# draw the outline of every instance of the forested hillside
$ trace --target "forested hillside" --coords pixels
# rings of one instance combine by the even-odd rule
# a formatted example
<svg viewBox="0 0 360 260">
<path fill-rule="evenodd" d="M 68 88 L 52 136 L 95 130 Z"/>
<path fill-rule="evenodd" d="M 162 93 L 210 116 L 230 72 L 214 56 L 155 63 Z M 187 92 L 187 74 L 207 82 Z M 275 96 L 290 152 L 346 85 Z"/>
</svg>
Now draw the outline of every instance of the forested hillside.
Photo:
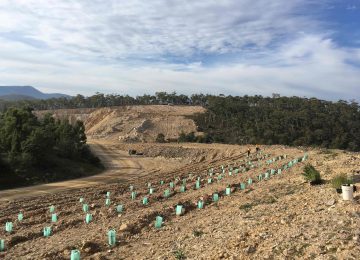
<svg viewBox="0 0 360 260">
<path fill-rule="evenodd" d="M 200 105 L 206 107 L 208 111 L 204 114 L 200 114 L 194 117 L 200 131 L 204 131 L 206 136 L 194 139 L 191 133 L 179 133 L 181 141 L 218 142 L 242 144 L 250 143 L 267 144 L 304 145 L 310 146 L 315 145 L 330 148 L 348 149 L 354 151 L 360 151 L 360 109 L 358 103 L 343 101 L 334 102 L 321 100 L 314 98 L 284 97 L 271 98 L 259 96 L 218 96 L 198 94 L 187 96 L 174 93 L 158 92 L 153 95 L 146 95 L 134 97 L 126 95 L 106 95 L 99 93 L 89 97 L 78 95 L 72 98 L 63 98 L 43 100 L 27 100 L 15 102 L 0 101 L 0 111 L 12 106 L 29 106 L 37 110 L 68 108 L 92 108 L 131 105 L 166 104 L 183 105 Z"/>
<path fill-rule="evenodd" d="M 213 97 L 208 97 L 207 113 L 196 116 L 195 120 L 205 133 L 207 133 L 214 141 L 219 142 L 243 144 L 249 143 L 256 144 L 276 144 L 318 146 L 330 148 L 348 149 L 354 151 L 360 151 L 360 111 L 357 103 L 348 103 L 344 101 L 340 101 L 335 103 L 316 99 L 307 99 L 295 97 L 267 98 L 258 96 L 252 97 L 245 96 L 243 97 L 229 97 L 225 98 Z"/>
<path fill-rule="evenodd" d="M 98 158 L 93 155 L 86 143 L 86 137 L 83 123 L 79 121 L 74 125 L 70 125 L 67 121 L 55 121 L 49 114 L 40 120 L 33 114 L 30 108 L 24 109 L 12 108 L 0 115 L 0 188 L 6 188 L 10 187 L 77 177 L 97 172 L 101 170 L 101 164 Z"/>
</svg>

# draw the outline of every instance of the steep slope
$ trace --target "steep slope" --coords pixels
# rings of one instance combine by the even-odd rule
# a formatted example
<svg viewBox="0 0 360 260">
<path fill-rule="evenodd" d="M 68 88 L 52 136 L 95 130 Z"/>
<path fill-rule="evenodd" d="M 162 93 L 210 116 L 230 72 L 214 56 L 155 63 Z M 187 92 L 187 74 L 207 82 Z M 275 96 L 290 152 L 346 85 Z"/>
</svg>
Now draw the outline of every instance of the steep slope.
<svg viewBox="0 0 360 260">
<path fill-rule="evenodd" d="M 37 111 L 37 115 L 41 116 L 49 112 L 53 114 L 55 118 L 62 119 L 68 119 L 72 122 L 79 120 L 84 121 L 87 134 L 89 138 L 101 138 L 124 141 L 125 142 L 151 142 L 155 141 L 156 137 L 159 133 L 163 133 L 167 139 L 175 139 L 182 131 L 186 133 L 193 132 L 198 134 L 194 121 L 185 117 L 197 113 L 202 113 L 206 110 L 199 106 L 178 106 L 156 105 L 149 105 L 147 106 L 129 106 L 105 108 L 93 109 L 67 109 L 51 111 Z"/>
</svg>

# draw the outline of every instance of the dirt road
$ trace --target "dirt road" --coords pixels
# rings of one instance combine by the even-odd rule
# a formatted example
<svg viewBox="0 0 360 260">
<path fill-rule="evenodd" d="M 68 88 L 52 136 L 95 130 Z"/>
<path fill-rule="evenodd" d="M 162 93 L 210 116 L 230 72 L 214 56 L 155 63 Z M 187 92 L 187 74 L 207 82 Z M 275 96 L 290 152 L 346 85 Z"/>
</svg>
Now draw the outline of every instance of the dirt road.
<svg viewBox="0 0 360 260">
<path fill-rule="evenodd" d="M 128 181 L 135 177 L 138 177 L 146 174 L 144 162 L 128 155 L 126 152 L 117 150 L 109 144 L 96 142 L 91 142 L 90 145 L 95 154 L 101 159 L 106 168 L 105 172 L 101 174 L 93 176 L 66 181 L 39 185 L 8 190 L 0 191 L 0 201 L 8 201 L 14 199 L 54 193 L 102 184 Z"/>
</svg>

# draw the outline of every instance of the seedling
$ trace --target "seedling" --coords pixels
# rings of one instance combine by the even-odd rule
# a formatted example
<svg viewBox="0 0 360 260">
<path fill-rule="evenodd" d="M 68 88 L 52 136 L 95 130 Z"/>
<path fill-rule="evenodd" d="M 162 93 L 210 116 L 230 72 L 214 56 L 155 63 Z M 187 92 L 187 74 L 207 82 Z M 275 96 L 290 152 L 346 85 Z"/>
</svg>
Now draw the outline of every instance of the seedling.
<svg viewBox="0 0 360 260">
<path fill-rule="evenodd" d="M 11 233 L 13 229 L 13 225 L 12 222 L 6 222 L 5 229 L 5 231 Z"/>
<path fill-rule="evenodd" d="M 57 219 L 57 214 L 55 213 L 53 213 L 51 217 L 51 222 L 53 222 L 53 223 L 57 222 L 58 218 Z"/>
<path fill-rule="evenodd" d="M 123 211 L 123 205 L 117 205 L 116 209 L 118 213 L 122 213 Z"/>
<path fill-rule="evenodd" d="M 109 230 L 108 233 L 108 242 L 110 247 L 115 246 L 116 242 L 116 231 L 114 230 Z"/>
<path fill-rule="evenodd" d="M 84 199 L 81 197 L 79 200 L 80 203 L 83 203 Z"/>
<path fill-rule="evenodd" d="M 54 213 L 55 209 L 55 208 L 52 204 L 52 207 L 51 205 L 49 209 L 50 213 Z"/>
<path fill-rule="evenodd" d="M 175 183 L 171 182 L 170 181 L 169 186 L 172 190 L 174 188 L 174 184 Z"/>
<path fill-rule="evenodd" d="M 23 219 L 23 213 L 19 213 L 18 216 L 18 220 L 20 223 Z"/>
<path fill-rule="evenodd" d="M 108 206 L 110 206 L 111 202 L 111 201 L 108 197 L 105 201 L 105 205 Z"/>
<path fill-rule="evenodd" d="M 187 181 L 185 177 L 182 181 L 182 184 L 185 185 L 186 185 L 186 181 Z"/>
<path fill-rule="evenodd" d="M 211 184 L 212 182 L 212 178 L 209 178 L 208 180 L 208 184 Z"/>
<path fill-rule="evenodd" d="M 85 222 L 88 224 L 92 221 L 92 215 L 89 213 L 86 214 Z"/>
<path fill-rule="evenodd" d="M 163 218 L 161 216 L 157 216 L 156 219 L 155 224 L 155 228 L 159 229 L 160 228 L 162 227 L 163 222 Z"/>
<path fill-rule="evenodd" d="M 142 202 L 144 206 L 145 205 L 148 205 L 149 202 L 147 197 L 144 197 Z"/>
<path fill-rule="evenodd" d="M 106 197 L 109 198 L 110 197 L 110 193 L 109 190 L 106 194 Z"/>
<path fill-rule="evenodd" d="M 136 197 L 136 193 L 137 192 L 133 191 L 131 193 L 131 198 L 133 201 Z"/>
<path fill-rule="evenodd" d="M 43 229 L 43 233 L 44 237 L 48 237 L 51 236 L 52 233 L 51 228 L 52 227 L 46 227 Z"/>
<path fill-rule="evenodd" d="M 71 253 L 71 259 L 69 260 L 80 260 L 80 251 L 78 250 L 72 250 Z"/>
<path fill-rule="evenodd" d="M 167 198 L 170 196 L 170 190 L 166 189 L 164 193 L 164 197 Z"/>
</svg>

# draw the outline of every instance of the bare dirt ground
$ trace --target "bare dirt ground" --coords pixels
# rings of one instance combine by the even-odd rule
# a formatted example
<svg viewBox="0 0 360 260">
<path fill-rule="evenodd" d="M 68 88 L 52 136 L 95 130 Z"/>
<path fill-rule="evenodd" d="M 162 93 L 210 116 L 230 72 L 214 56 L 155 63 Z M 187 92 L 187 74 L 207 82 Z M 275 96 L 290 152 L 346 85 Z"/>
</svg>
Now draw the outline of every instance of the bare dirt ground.
<svg viewBox="0 0 360 260">
<path fill-rule="evenodd" d="M 70 259 L 71 250 L 80 249 L 82 259 L 359 259 L 360 251 L 360 191 L 354 192 L 354 202 L 343 201 L 329 183 L 332 177 L 340 173 L 353 174 L 358 181 L 360 170 L 360 154 L 341 151 L 327 151 L 279 146 L 262 146 L 263 154 L 249 158 L 245 157 L 246 146 L 211 144 L 186 144 L 126 143 L 118 141 L 119 131 L 104 133 L 104 137 L 95 134 L 90 141 L 93 150 L 100 156 L 108 169 L 101 175 L 64 182 L 0 192 L 0 238 L 5 240 L 6 251 L 0 253 L 0 259 Z M 311 187 L 301 176 L 305 163 L 312 163 L 321 173 L 324 184 Z M 92 113 L 104 114 L 96 119 L 107 118 L 106 113 L 120 113 L 115 117 L 122 117 L 122 112 L 116 112 L 118 108 L 112 108 L 107 112 L 97 110 L 62 112 L 61 116 L 80 113 L 84 121 Z M 278 173 L 277 169 L 281 168 L 291 160 L 302 157 L 305 152 L 309 155 L 308 159 Z M 107 231 L 114 229 L 117 235 L 116 246 L 108 246 Z M 86 224 L 83 203 L 87 203 L 94 220 Z M 162 228 L 154 228 L 156 216 L 162 216 L 164 221 Z M 52 223 L 49 208 L 52 204 L 59 219 Z M 183 205 L 185 212 L 180 217 L 175 214 L 176 205 Z M 128 156 L 127 149 L 137 149 L 143 156 Z M 43 237 L 43 227 L 52 227 L 51 237 Z M 13 233 L 5 232 L 5 222 L 13 222 Z M 180 114 L 191 111 L 174 112 L 178 108 L 166 107 L 171 113 Z M 151 119 L 155 112 L 151 112 L 149 117 L 142 113 L 141 120 Z M 106 192 L 110 192 L 110 204 L 105 206 Z M 214 193 L 220 194 L 218 203 L 211 200 Z M 97 124 L 95 120 L 87 125 L 87 132 Z M 130 184 L 135 189 L 136 197 L 131 199 Z M 265 180 L 265 171 L 277 170 Z M 204 208 L 197 209 L 198 200 L 204 201 Z M 116 207 L 121 204 L 124 208 L 122 213 L 117 212 Z M 21 221 L 16 220 L 20 211 L 25 218 Z M 185 179 L 186 192 L 179 191 Z M 229 196 L 224 192 L 228 186 L 232 192 Z M 142 204 L 144 197 L 149 199 L 148 205 Z M 149 183 L 154 190 L 153 194 L 149 194 Z M 246 189 L 240 189 L 240 183 L 246 184 Z M 163 194 L 167 189 L 170 193 L 168 197 Z M 143 112 L 144 108 L 133 108 L 133 112 L 137 109 Z M 199 177 L 200 187 L 195 187 Z M 212 177 L 208 171 L 214 168 Z M 253 184 L 247 185 L 251 177 Z M 272 162 L 266 161 L 277 158 Z"/>
<path fill-rule="evenodd" d="M 261 158 L 262 166 L 229 176 L 229 167 L 242 167 L 246 159 L 243 154 L 247 147 L 224 145 L 201 145 L 195 144 L 173 145 L 141 144 L 142 149 L 155 154 L 159 154 L 159 146 L 173 151 L 171 158 L 167 158 L 169 165 L 178 163 L 172 170 L 164 171 L 165 164 L 156 172 L 140 173 L 139 178 L 128 178 L 127 181 L 104 184 L 100 181 L 96 186 L 74 189 L 27 198 L 17 198 L 8 202 L 0 202 L 0 224 L 5 227 L 5 222 L 12 221 L 14 225 L 14 232 L 8 235 L 4 229 L 0 229 L 0 239 L 5 239 L 7 251 L 0 253 L 0 257 L 6 259 L 69 259 L 70 251 L 75 248 L 80 250 L 82 259 L 186 259 L 260 259 L 356 259 L 359 254 L 360 214 L 359 202 L 360 198 L 358 191 L 353 202 L 344 202 L 338 194 L 327 184 L 313 187 L 304 182 L 300 173 L 305 162 L 301 162 L 279 174 L 275 174 L 267 180 L 258 181 L 257 176 L 269 169 L 276 169 L 291 160 L 304 154 L 304 150 L 279 146 L 263 147 L 265 152 L 269 153 L 269 158 Z M 338 151 L 329 154 L 318 151 L 309 151 L 309 161 L 321 171 L 325 180 L 329 180 L 337 172 L 356 172 L 360 167 L 360 155 Z M 115 159 L 120 149 L 127 150 L 127 144 L 112 144 L 106 141 L 101 143 L 107 150 L 116 151 L 107 161 L 111 171 L 122 171 L 121 163 Z M 79 201 L 80 197 L 84 198 L 84 202 L 89 204 L 89 211 L 93 216 L 93 221 L 87 225 L 84 221 L 85 214 Z M 110 228 L 117 231 L 117 245 L 113 247 L 107 246 L 107 232 Z M 161 155 L 153 157 L 131 159 L 142 165 L 143 160 L 161 161 L 165 158 Z M 53 204 L 59 219 L 56 223 L 51 223 L 49 208 Z M 184 216 L 175 216 L 175 206 L 179 204 L 184 205 L 186 210 Z M 154 225 L 156 216 L 163 216 L 165 225 L 157 230 Z M 41 229 L 51 225 L 53 232 L 52 237 L 44 238 Z M 287 153 L 288 157 L 267 165 L 264 161 Z M 169 198 L 164 198 L 164 192 L 172 181 L 175 185 Z M 255 183 L 244 190 L 239 189 L 241 183 L 245 183 L 251 177 Z M 179 190 L 182 183 L 176 179 L 187 178 L 186 191 L 182 194 Z M 215 169 L 212 184 L 206 183 L 209 177 L 208 170 L 211 166 Z M 226 169 L 223 180 L 216 181 L 222 164 Z M 216 204 L 211 200 L 212 193 L 219 193 L 221 199 Z M 205 203 L 204 209 L 197 209 L 196 203 L 202 197 Z M 130 183 L 138 194 L 135 200 L 131 200 Z M 111 206 L 105 206 L 105 193 L 110 192 Z M 198 175 L 201 179 L 201 189 L 193 188 Z M 115 207 L 119 204 L 124 205 L 124 213 L 117 213 Z M 149 196 L 147 185 L 150 182 L 156 191 Z M 24 213 L 24 219 L 21 223 L 15 219 L 20 211 Z M 232 187 L 232 194 L 228 197 L 224 193 L 226 186 Z M 136 164 L 128 167 L 136 173 L 142 169 Z M 182 149 L 189 149 L 190 156 L 177 156 L 183 153 Z M 142 200 L 146 195 L 149 200 L 149 205 L 143 205 Z M 253 162 L 256 166 L 259 160 L 252 158 Z M 219 156 L 219 151 L 229 156 Z M 165 182 L 162 186 L 160 180 Z"/>
<path fill-rule="evenodd" d="M 53 111 L 41 111 L 35 112 L 39 117 L 47 113 L 52 113 L 56 119 L 68 119 L 72 122 L 79 120 L 84 122 L 86 129 L 86 133 L 88 137 L 105 139 L 118 140 L 129 142 L 154 142 L 158 133 L 163 133 L 167 139 L 173 139 L 178 137 L 179 133 L 183 132 L 187 133 L 194 132 L 198 134 L 194 121 L 185 117 L 198 113 L 203 113 L 205 109 L 199 106 L 178 106 L 156 105 L 149 105 L 145 106 L 130 106 L 114 107 L 94 109 L 64 109 Z"/>
</svg>

